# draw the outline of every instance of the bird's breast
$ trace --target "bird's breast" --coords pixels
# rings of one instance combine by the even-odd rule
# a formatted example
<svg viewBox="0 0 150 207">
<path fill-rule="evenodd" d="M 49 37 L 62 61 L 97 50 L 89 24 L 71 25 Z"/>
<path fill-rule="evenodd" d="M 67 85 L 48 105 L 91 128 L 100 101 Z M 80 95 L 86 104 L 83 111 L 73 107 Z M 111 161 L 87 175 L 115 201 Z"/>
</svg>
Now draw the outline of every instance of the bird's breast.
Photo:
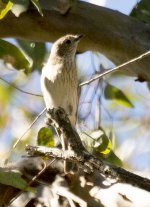
<svg viewBox="0 0 150 207">
<path fill-rule="evenodd" d="M 43 70 L 42 73 L 41 82 L 42 90 L 46 104 L 47 108 L 59 107 L 58 106 L 65 108 L 64 109 L 68 108 L 68 106 L 72 105 L 72 104 L 77 102 L 77 73 L 76 68 L 72 67 L 71 68 L 65 67 L 62 65 L 56 65 L 50 66 L 46 65 Z"/>
</svg>

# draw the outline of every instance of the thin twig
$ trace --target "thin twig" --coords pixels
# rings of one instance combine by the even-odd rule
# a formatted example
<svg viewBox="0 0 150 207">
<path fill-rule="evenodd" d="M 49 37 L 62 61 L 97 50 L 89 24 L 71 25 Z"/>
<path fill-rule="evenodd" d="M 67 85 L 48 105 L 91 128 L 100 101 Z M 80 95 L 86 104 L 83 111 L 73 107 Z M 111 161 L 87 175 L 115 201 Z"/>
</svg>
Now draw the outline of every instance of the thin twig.
<svg viewBox="0 0 150 207">
<path fill-rule="evenodd" d="M 26 94 L 34 96 L 43 97 L 42 95 L 29 92 L 22 89 L 21 89 L 14 84 L 9 82 L 10 81 L 5 80 L 4 78 L 0 77 L 0 81 L 1 80 L 9 85 L 19 91 Z"/>
<path fill-rule="evenodd" d="M 34 120 L 29 126 L 20 138 L 18 138 L 16 142 L 14 144 L 12 148 L 13 149 L 16 147 L 19 142 L 26 134 L 36 122 L 40 117 L 41 115 L 42 117 L 42 115 L 46 110 L 46 108 L 44 108 L 38 115 L 37 117 L 36 115 L 36 118 Z"/>
<path fill-rule="evenodd" d="M 100 125 L 101 117 L 101 97 L 102 95 L 101 90 L 102 86 L 100 85 L 102 85 L 102 81 L 100 79 L 98 83 L 98 85 L 101 87 L 98 87 L 97 92 L 97 98 L 96 109 L 95 113 L 96 111 L 95 116 L 96 121 L 95 119 L 96 124 L 96 128 L 99 129 Z"/>
<path fill-rule="evenodd" d="M 33 121 L 25 131 L 22 135 L 23 136 L 19 137 L 12 147 L 8 154 L 8 156 L 6 160 L 5 159 L 5 164 L 7 164 L 9 160 L 10 156 L 12 152 L 15 148 L 19 142 L 27 133 L 36 122 L 42 115 L 46 110 L 46 108 L 44 108 Z"/>
<path fill-rule="evenodd" d="M 128 65 L 132 63 L 142 59 L 145 58 L 145 57 L 150 55 L 150 50 L 146 52 L 137 57 L 130 60 L 122 64 L 111 69 L 107 70 L 104 72 L 100 73 L 100 74 L 95 76 L 91 79 L 79 84 L 79 87 L 81 87 L 85 85 L 89 84 L 94 81 L 100 78 L 102 78 L 102 77 L 111 73 L 119 70 L 123 68 L 123 67 Z"/>
<path fill-rule="evenodd" d="M 37 180 L 40 175 L 53 163 L 56 159 L 55 157 L 51 162 L 47 164 L 45 163 L 43 164 L 45 164 L 43 168 L 41 168 L 43 169 L 39 171 L 31 180 L 23 190 L 20 191 L 22 192 L 20 192 L 13 198 L 12 199 L 9 203 L 8 206 L 10 206 L 10 204 L 11 204 L 25 191 L 27 187 L 29 187 L 32 183 L 33 185 L 33 182 Z"/>
</svg>

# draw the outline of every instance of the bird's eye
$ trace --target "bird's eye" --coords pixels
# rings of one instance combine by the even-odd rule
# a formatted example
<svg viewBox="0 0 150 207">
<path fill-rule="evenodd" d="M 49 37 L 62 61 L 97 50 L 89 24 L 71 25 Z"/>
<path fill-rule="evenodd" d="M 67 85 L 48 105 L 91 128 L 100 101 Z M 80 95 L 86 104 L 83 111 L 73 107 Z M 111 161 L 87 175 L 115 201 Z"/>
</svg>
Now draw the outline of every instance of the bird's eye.
<svg viewBox="0 0 150 207">
<path fill-rule="evenodd" d="M 68 44 L 72 43 L 71 42 L 69 39 L 65 42 Z"/>
</svg>

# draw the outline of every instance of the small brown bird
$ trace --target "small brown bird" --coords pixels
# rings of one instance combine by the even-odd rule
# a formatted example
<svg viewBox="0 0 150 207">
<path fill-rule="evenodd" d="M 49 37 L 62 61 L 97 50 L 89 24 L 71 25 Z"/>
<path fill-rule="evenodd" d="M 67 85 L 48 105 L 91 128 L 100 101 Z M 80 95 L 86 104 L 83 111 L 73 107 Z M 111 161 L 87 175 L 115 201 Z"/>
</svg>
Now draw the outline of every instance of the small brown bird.
<svg viewBox="0 0 150 207">
<path fill-rule="evenodd" d="M 77 105 L 78 99 L 77 90 L 78 86 L 77 73 L 75 57 L 76 49 L 77 51 L 77 46 L 79 41 L 83 35 L 66 35 L 55 42 L 52 47 L 50 56 L 47 63 L 44 67 L 42 71 L 41 80 L 41 86 L 46 106 L 47 109 L 51 109 L 57 107 L 61 107 L 65 110 L 68 115 L 72 125 L 75 126 L 76 120 Z"/>
</svg>

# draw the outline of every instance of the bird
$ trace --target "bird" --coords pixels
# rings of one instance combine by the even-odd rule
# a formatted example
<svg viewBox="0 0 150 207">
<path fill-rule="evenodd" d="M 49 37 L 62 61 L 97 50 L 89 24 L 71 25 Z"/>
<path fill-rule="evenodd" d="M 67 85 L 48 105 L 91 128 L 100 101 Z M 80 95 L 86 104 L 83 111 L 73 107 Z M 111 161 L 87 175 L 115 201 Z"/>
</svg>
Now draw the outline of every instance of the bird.
<svg viewBox="0 0 150 207">
<path fill-rule="evenodd" d="M 47 110 L 59 107 L 63 108 L 67 114 L 70 120 L 72 126 L 75 126 L 76 122 L 76 118 L 78 101 L 78 85 L 77 70 L 75 57 L 77 49 L 78 44 L 83 35 L 79 34 L 74 35 L 72 34 L 68 34 L 60 38 L 55 42 L 54 43 L 51 49 L 51 52 L 47 62 L 43 68 L 42 70 L 41 79 L 41 88 L 46 106 Z"/>
</svg>

